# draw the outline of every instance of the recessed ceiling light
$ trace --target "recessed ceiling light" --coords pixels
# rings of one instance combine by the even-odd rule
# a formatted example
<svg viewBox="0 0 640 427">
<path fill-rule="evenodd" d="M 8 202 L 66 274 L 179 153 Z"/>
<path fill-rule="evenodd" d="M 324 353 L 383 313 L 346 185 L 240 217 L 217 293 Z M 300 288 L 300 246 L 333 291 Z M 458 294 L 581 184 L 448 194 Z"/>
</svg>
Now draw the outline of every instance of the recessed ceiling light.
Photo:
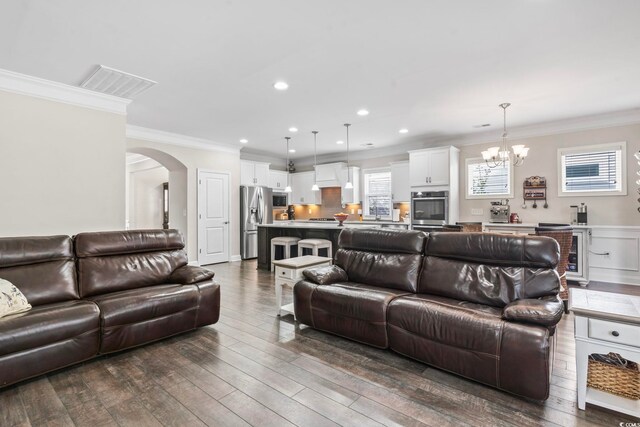
<svg viewBox="0 0 640 427">
<path fill-rule="evenodd" d="M 345 141 L 339 140 L 335 142 L 337 143 L 336 144 L 340 145 L 345 143 L 343 142 Z"/>
<path fill-rule="evenodd" d="M 295 153 L 297 151 L 294 149 L 289 149 L 290 154 L 291 153 Z"/>
<path fill-rule="evenodd" d="M 240 139 L 239 142 L 244 144 L 248 143 L 248 140 L 244 138 L 242 139 Z"/>
<path fill-rule="evenodd" d="M 408 129 L 404 128 L 403 128 L 399 130 L 399 133 L 404 134 L 408 133 L 409 131 Z"/>
<path fill-rule="evenodd" d="M 286 82 L 282 81 L 278 81 L 273 85 L 276 90 L 287 90 L 289 86 Z"/>
<path fill-rule="evenodd" d="M 357 111 L 357 114 L 360 116 L 367 116 L 369 113 L 369 111 L 365 109 L 361 109 Z"/>
<path fill-rule="evenodd" d="M 291 127 L 287 130 L 290 130 L 288 131 L 294 133 L 298 131 L 298 128 L 294 127 Z"/>
</svg>

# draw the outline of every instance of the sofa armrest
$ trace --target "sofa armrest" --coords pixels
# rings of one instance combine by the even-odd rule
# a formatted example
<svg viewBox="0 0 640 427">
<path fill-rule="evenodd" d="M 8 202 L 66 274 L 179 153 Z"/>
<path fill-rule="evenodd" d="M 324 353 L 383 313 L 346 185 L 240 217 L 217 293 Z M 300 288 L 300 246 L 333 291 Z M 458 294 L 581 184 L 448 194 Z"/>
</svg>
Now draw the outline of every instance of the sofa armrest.
<svg viewBox="0 0 640 427">
<path fill-rule="evenodd" d="M 175 270 L 169 277 L 169 281 L 182 284 L 192 284 L 208 280 L 214 277 L 215 273 L 214 272 L 201 267 L 185 265 Z"/>
<path fill-rule="evenodd" d="M 510 303 L 504 307 L 502 317 L 503 319 L 512 321 L 537 324 L 542 326 L 551 327 L 557 324 L 560 320 L 564 311 L 564 306 L 558 295 L 554 295 L 533 299 L 524 299 L 515 301 Z"/>
<path fill-rule="evenodd" d="M 322 285 L 329 285 L 333 283 L 348 281 L 347 273 L 341 268 L 332 264 L 331 266 L 326 266 L 308 269 L 303 270 L 303 274 L 306 279 L 315 284 Z"/>
</svg>

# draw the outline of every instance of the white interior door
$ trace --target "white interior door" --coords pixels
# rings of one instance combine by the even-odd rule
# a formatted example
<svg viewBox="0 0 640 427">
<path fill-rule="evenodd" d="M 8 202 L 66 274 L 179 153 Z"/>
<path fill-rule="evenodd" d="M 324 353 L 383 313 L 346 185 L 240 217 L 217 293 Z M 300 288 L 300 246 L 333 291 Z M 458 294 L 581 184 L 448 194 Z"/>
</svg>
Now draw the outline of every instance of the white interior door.
<svg viewBox="0 0 640 427">
<path fill-rule="evenodd" d="M 229 174 L 198 170 L 198 260 L 200 265 L 204 265 L 229 261 Z"/>
</svg>

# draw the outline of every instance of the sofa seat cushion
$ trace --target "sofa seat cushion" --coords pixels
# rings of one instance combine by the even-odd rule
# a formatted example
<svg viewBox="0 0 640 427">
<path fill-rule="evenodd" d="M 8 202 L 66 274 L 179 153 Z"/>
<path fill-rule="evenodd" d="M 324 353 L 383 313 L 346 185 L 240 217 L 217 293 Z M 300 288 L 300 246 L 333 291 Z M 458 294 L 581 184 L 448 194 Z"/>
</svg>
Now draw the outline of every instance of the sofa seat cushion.
<svg viewBox="0 0 640 427">
<path fill-rule="evenodd" d="M 194 285 L 184 285 L 169 284 L 141 288 L 92 297 L 91 298 L 100 308 L 102 323 L 102 327 L 122 326 L 164 316 L 186 310 L 197 309 L 199 294 L 198 288 Z"/>
<path fill-rule="evenodd" d="M 417 294 L 404 297 L 395 301 L 389 308 L 388 318 L 389 326 L 407 331 L 425 338 L 452 346 L 492 355 L 498 354 L 502 309 L 443 297 Z"/>
<path fill-rule="evenodd" d="M 93 302 L 75 300 L 71 301 L 48 304 L 37 306 L 27 312 L 11 315 L 0 319 L 0 356 L 45 346 L 72 339 L 84 334 L 96 333 L 100 327 L 99 318 L 100 314 L 97 306 Z"/>
<path fill-rule="evenodd" d="M 329 285 L 316 287 L 311 298 L 311 310 L 314 327 L 385 349 L 388 345 L 386 329 L 386 314 L 388 305 L 396 298 L 408 294 L 407 292 L 350 282 L 342 282 Z"/>
<path fill-rule="evenodd" d="M 390 303 L 388 311 L 388 335 L 390 348 L 397 352 L 429 364 L 528 398 L 543 400 L 548 397 L 549 377 L 550 338 L 548 329 L 541 326 L 520 324 L 501 319 L 502 309 L 438 296 L 418 294 L 397 298 Z"/>
<path fill-rule="evenodd" d="M 91 297 L 94 302 L 99 306 L 101 314 L 102 334 L 100 349 L 101 354 L 122 350 L 157 340 L 196 328 L 200 298 L 200 292 L 196 285 L 187 285 L 167 284 L 133 289 L 109 294 Z"/>
</svg>

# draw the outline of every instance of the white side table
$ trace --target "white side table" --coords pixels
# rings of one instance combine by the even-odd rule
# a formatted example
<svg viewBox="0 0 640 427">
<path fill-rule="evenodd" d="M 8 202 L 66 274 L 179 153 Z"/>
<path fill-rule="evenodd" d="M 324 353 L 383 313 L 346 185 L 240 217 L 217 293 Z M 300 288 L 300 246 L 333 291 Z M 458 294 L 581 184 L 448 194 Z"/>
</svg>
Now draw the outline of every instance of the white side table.
<svg viewBox="0 0 640 427">
<path fill-rule="evenodd" d="M 570 288 L 569 308 L 575 315 L 576 364 L 577 376 L 578 408 L 584 410 L 587 403 L 596 405 L 633 416 L 640 417 L 640 400 L 632 400 L 587 387 L 588 358 L 590 354 L 596 353 L 605 354 L 612 352 L 620 354 L 625 359 L 640 363 L 640 297 L 614 293 L 593 291 L 584 289 Z"/>
<path fill-rule="evenodd" d="M 278 260 L 272 262 L 275 267 L 275 283 L 276 293 L 277 315 L 280 316 L 283 314 L 293 314 L 295 317 L 293 303 L 282 305 L 282 290 L 283 286 L 288 286 L 292 288 L 297 282 L 303 278 L 302 271 L 308 268 L 332 265 L 332 258 L 313 256 L 302 256 L 298 257 Z"/>
</svg>

